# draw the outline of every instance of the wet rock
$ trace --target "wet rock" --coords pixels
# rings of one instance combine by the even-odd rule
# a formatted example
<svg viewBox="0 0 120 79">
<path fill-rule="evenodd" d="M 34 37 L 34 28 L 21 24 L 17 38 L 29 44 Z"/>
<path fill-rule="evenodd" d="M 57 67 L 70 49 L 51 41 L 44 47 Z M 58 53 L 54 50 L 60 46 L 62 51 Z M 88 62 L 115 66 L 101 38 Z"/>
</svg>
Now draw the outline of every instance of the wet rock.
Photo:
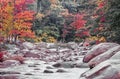
<svg viewBox="0 0 120 79">
<path fill-rule="evenodd" d="M 101 43 L 95 46 L 88 52 L 87 53 L 84 57 L 83 60 L 83 62 L 87 63 L 88 62 L 92 59 L 98 55 L 99 55 L 105 52 L 111 48 L 115 46 L 118 46 L 118 44 L 114 43 Z"/>
<path fill-rule="evenodd" d="M 1 74 L 0 79 L 19 79 L 19 77 L 14 75 L 8 75 L 4 76 L 2 75 Z"/>
<path fill-rule="evenodd" d="M 8 60 L 4 61 L 4 62 L 0 64 L 0 68 L 6 68 L 7 67 L 20 65 L 20 62 L 15 60 Z"/>
<path fill-rule="evenodd" d="M 61 64 L 59 63 L 55 63 L 54 65 L 53 63 L 53 67 L 61 67 Z"/>
<path fill-rule="evenodd" d="M 89 65 L 86 63 L 78 63 L 74 65 L 74 67 L 79 68 L 89 68 Z"/>
<path fill-rule="evenodd" d="M 53 71 L 49 70 L 44 70 L 44 73 L 55 73 Z"/>
<path fill-rule="evenodd" d="M 62 63 L 57 63 L 52 66 L 54 67 L 58 67 L 69 68 L 73 68 L 74 66 L 75 65 L 71 62 L 60 62 Z"/>
<path fill-rule="evenodd" d="M 74 42 L 68 42 L 68 47 L 72 49 L 74 49 L 78 48 L 78 44 Z"/>
<path fill-rule="evenodd" d="M 107 60 L 103 62 L 94 67 L 94 68 L 87 71 L 80 76 L 83 77 L 86 79 L 120 79 L 120 73 L 119 75 L 120 69 L 120 60 Z"/>
<path fill-rule="evenodd" d="M 63 69 L 59 69 L 55 72 L 57 72 L 61 73 L 68 72 Z"/>
<path fill-rule="evenodd" d="M 50 69 L 55 69 L 51 66 L 48 66 L 45 68 Z"/>
<path fill-rule="evenodd" d="M 26 52 L 24 55 L 24 57 L 29 57 L 36 58 L 40 58 L 40 55 L 38 54 L 33 53 L 29 52 Z"/>
<path fill-rule="evenodd" d="M 19 55 L 13 55 L 15 56 L 11 56 L 7 58 L 4 59 L 7 60 L 14 60 L 19 61 L 22 65 L 24 61 L 25 60 L 23 56 Z"/>
<path fill-rule="evenodd" d="M 109 59 L 110 58 L 119 51 L 120 51 L 120 46 L 116 46 L 103 53 L 95 57 L 88 62 L 90 67 L 91 68 L 95 67 L 95 66 L 104 61 Z"/>
<path fill-rule="evenodd" d="M 35 45 L 32 43 L 28 42 L 25 42 L 21 44 L 25 47 L 23 48 L 30 49 L 35 49 Z"/>
<path fill-rule="evenodd" d="M 47 43 L 43 42 L 38 43 L 34 44 L 36 45 L 36 49 L 47 48 Z"/>
<path fill-rule="evenodd" d="M 47 43 L 46 47 L 49 49 L 57 48 L 57 45 L 54 43 Z"/>
<path fill-rule="evenodd" d="M 38 67 L 35 65 L 28 65 L 28 67 Z"/>
<path fill-rule="evenodd" d="M 36 68 L 33 70 L 42 70 L 40 68 Z"/>
<path fill-rule="evenodd" d="M 9 74 L 22 74 L 20 72 L 12 71 L 0 71 L 1 76 L 2 75 Z"/>
<path fill-rule="evenodd" d="M 26 73 L 23 75 L 34 75 L 31 73 Z"/>
<path fill-rule="evenodd" d="M 111 57 L 110 59 L 116 59 L 120 60 L 120 51 L 118 52 Z"/>
</svg>

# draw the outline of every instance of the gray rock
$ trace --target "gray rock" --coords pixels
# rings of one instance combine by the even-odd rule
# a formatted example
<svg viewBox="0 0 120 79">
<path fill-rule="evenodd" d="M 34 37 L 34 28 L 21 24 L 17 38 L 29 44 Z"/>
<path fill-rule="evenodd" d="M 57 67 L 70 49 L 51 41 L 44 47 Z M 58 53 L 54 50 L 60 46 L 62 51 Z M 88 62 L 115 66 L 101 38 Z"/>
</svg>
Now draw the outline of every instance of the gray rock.
<svg viewBox="0 0 120 79">
<path fill-rule="evenodd" d="M 87 71 L 81 75 L 81 77 L 85 77 L 87 79 L 120 79 L 120 75 L 118 74 L 120 71 L 120 60 L 107 60 L 103 62 L 94 67 L 94 68 Z"/>
<path fill-rule="evenodd" d="M 111 57 L 110 59 L 116 59 L 120 60 L 120 51 L 118 52 Z"/>
<path fill-rule="evenodd" d="M 55 73 L 53 71 L 49 70 L 44 70 L 44 73 Z"/>
<path fill-rule="evenodd" d="M 1 75 L 0 78 L 1 79 L 19 79 L 19 77 L 14 75 L 4 75 L 6 76 Z"/>
<path fill-rule="evenodd" d="M 87 53 L 83 59 L 83 62 L 87 63 L 88 62 L 95 57 L 105 52 L 111 48 L 115 46 L 118 46 L 120 44 L 112 43 L 101 43 L 95 46 L 88 52 Z"/>
<path fill-rule="evenodd" d="M 27 42 L 25 42 L 22 44 L 24 48 L 29 49 L 35 49 L 35 45 L 33 43 Z"/>
<path fill-rule="evenodd" d="M 31 73 L 26 73 L 23 75 L 34 75 Z"/>
<path fill-rule="evenodd" d="M 59 69 L 55 72 L 57 72 L 61 73 L 68 72 L 63 69 Z"/>
<path fill-rule="evenodd" d="M 24 57 L 29 57 L 36 58 L 40 58 L 40 55 L 38 54 L 33 53 L 29 52 L 26 52 L 24 55 Z"/>
<path fill-rule="evenodd" d="M 87 63 L 76 63 L 75 66 L 77 68 L 89 68 L 89 67 Z"/>
<path fill-rule="evenodd" d="M 120 46 L 116 46 L 103 53 L 95 57 L 88 62 L 90 67 L 91 68 L 92 68 L 102 62 L 109 59 L 110 58 L 119 51 L 120 51 Z"/>
<path fill-rule="evenodd" d="M 20 65 L 20 62 L 16 60 L 6 60 L 0 64 L 0 67 L 3 68 L 7 67 Z"/>
<path fill-rule="evenodd" d="M 9 74 L 22 74 L 20 72 L 12 71 L 0 71 L 1 76 L 2 75 Z"/>
<path fill-rule="evenodd" d="M 55 69 L 51 66 L 48 66 L 45 68 L 50 69 Z"/>
<path fill-rule="evenodd" d="M 61 67 L 61 64 L 59 63 L 55 63 L 54 65 L 53 63 L 53 67 Z"/>
<path fill-rule="evenodd" d="M 70 62 L 60 62 L 62 63 L 57 63 L 52 66 L 54 67 L 58 67 L 69 68 L 73 68 L 74 67 L 74 63 Z"/>
</svg>

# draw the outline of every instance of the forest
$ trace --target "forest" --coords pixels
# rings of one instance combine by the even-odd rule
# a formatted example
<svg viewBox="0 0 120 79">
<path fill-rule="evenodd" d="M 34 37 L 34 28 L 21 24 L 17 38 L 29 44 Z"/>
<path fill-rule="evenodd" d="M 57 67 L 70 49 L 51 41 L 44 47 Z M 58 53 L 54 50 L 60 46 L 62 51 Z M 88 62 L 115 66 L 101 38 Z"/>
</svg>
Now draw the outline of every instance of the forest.
<svg viewBox="0 0 120 79">
<path fill-rule="evenodd" d="M 40 41 L 47 42 L 60 42 L 58 41 L 67 42 L 73 41 L 77 42 L 81 42 L 85 40 L 86 39 L 90 41 L 88 42 L 93 42 L 97 43 L 106 41 L 119 43 L 120 38 L 119 25 L 120 22 L 119 17 L 120 16 L 119 5 L 120 1 L 118 0 L 113 0 L 115 1 L 109 0 L 61 0 L 1 0 L 0 3 L 0 35 L 1 43 L 4 39 L 4 42 L 16 42 L 17 40 L 21 40 L 33 42 L 42 42 Z"/>
</svg>

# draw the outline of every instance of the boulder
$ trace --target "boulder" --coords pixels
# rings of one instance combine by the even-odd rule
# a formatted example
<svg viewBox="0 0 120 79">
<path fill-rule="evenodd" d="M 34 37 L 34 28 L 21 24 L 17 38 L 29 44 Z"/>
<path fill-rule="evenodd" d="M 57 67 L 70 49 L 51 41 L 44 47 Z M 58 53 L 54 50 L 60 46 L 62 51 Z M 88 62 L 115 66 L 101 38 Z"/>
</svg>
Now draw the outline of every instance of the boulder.
<svg viewBox="0 0 120 79">
<path fill-rule="evenodd" d="M 95 46 L 88 52 L 87 53 L 84 57 L 83 60 L 83 62 L 87 63 L 88 62 L 93 58 L 96 57 L 96 56 L 101 54 L 105 52 L 111 48 L 115 46 L 118 46 L 120 44 L 112 43 L 101 43 Z"/>
<path fill-rule="evenodd" d="M 36 46 L 35 45 L 36 49 L 47 48 L 47 43 L 43 42 L 38 43 L 35 44 Z"/>
<path fill-rule="evenodd" d="M 56 48 L 57 48 L 56 44 L 54 43 L 47 43 L 46 47 L 49 49 Z"/>
<path fill-rule="evenodd" d="M 107 60 L 103 62 L 94 67 L 94 68 L 87 71 L 80 76 L 86 79 L 120 79 L 120 73 L 119 75 L 120 69 L 120 60 Z"/>
<path fill-rule="evenodd" d="M 55 69 L 51 66 L 47 66 L 46 69 Z"/>
<path fill-rule="evenodd" d="M 74 63 L 70 62 L 59 62 L 61 63 L 57 63 L 52 66 L 54 67 L 58 67 L 69 68 L 73 68 L 74 67 Z"/>
<path fill-rule="evenodd" d="M 19 79 L 19 77 L 14 75 L 4 75 L 6 76 L 1 75 L 0 78 L 1 79 Z"/>
<path fill-rule="evenodd" d="M 49 70 L 44 70 L 44 73 L 55 73 L 53 71 Z"/>
<path fill-rule="evenodd" d="M 4 68 L 12 66 L 20 65 L 20 62 L 16 60 L 7 60 L 3 61 L 0 65 L 0 68 Z"/>
<path fill-rule="evenodd" d="M 103 53 L 95 57 L 88 62 L 88 63 L 90 67 L 91 68 L 95 67 L 95 66 L 104 61 L 109 59 L 110 58 L 119 51 L 120 51 L 120 46 L 116 46 Z"/>
<path fill-rule="evenodd" d="M 61 73 L 68 72 L 63 69 L 59 69 L 55 72 L 57 72 Z"/>
<path fill-rule="evenodd" d="M 53 67 L 58 67 L 56 68 L 61 67 L 61 63 L 57 63 L 53 64 Z"/>
<path fill-rule="evenodd" d="M 68 47 L 72 49 L 77 49 L 78 48 L 78 44 L 74 42 L 68 42 Z"/>
<path fill-rule="evenodd" d="M 118 52 L 111 57 L 110 59 L 116 59 L 120 60 L 120 51 Z"/>
<path fill-rule="evenodd" d="M 73 65 L 75 66 L 73 67 L 80 68 L 89 68 L 88 64 L 86 63 L 77 63 Z"/>
<path fill-rule="evenodd" d="M 29 52 L 26 52 L 24 55 L 24 57 L 29 57 L 36 58 L 40 58 L 40 55 L 38 54 L 33 53 Z"/>
<path fill-rule="evenodd" d="M 31 73 L 26 73 L 23 75 L 34 75 Z"/>
<path fill-rule="evenodd" d="M 6 60 L 14 60 L 19 61 L 22 65 L 24 61 L 25 60 L 23 56 L 19 55 L 12 55 L 14 56 L 9 56 L 6 58 L 4 58 L 4 62 Z"/>
<path fill-rule="evenodd" d="M 30 49 L 35 49 L 35 45 L 32 43 L 28 42 L 24 42 L 21 44 L 25 47 L 23 48 Z"/>
<path fill-rule="evenodd" d="M 12 71 L 0 71 L 1 76 L 2 75 L 11 74 L 22 74 L 20 72 Z"/>
</svg>

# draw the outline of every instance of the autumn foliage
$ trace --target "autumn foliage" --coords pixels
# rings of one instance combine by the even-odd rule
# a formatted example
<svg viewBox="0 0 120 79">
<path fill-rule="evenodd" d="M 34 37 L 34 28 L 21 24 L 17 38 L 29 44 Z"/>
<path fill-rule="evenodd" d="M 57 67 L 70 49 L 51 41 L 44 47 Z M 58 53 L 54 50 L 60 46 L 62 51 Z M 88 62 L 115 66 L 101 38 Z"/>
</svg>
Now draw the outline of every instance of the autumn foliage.
<svg viewBox="0 0 120 79">
<path fill-rule="evenodd" d="M 70 25 L 74 26 L 75 29 L 80 29 L 84 27 L 86 22 L 88 22 L 82 18 L 84 18 L 84 15 L 82 14 L 76 14 L 74 18 L 75 18 L 74 22 Z"/>
<path fill-rule="evenodd" d="M 1 35 L 3 35 L 6 39 L 7 41 L 11 41 L 9 40 L 14 39 L 15 42 L 16 40 L 16 38 L 22 37 L 22 38 L 26 37 L 24 38 L 29 37 L 34 37 L 34 33 L 31 31 L 32 23 L 34 13 L 33 11 L 29 11 L 27 8 L 27 4 L 29 4 L 33 2 L 35 0 L 0 0 L 0 13 L 1 21 L 0 19 Z"/>
</svg>

